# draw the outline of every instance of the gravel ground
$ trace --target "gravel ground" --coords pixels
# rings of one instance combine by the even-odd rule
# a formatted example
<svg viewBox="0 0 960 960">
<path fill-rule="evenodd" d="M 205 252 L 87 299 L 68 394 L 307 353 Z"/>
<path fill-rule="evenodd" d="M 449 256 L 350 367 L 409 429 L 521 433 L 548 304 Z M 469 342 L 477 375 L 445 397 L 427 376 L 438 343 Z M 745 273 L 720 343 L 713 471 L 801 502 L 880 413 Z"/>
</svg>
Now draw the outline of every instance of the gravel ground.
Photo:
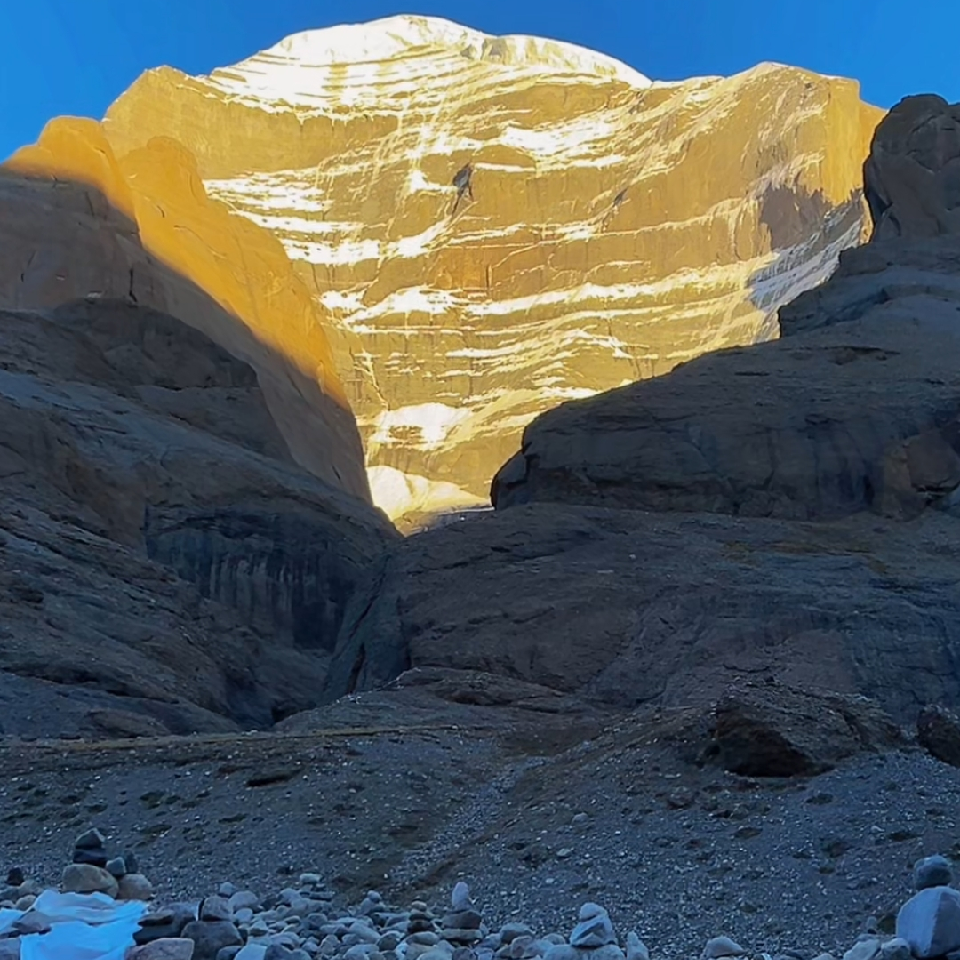
<svg viewBox="0 0 960 960">
<path fill-rule="evenodd" d="M 541 932 L 570 932 L 580 903 L 590 898 L 607 907 L 621 936 L 636 928 L 656 956 L 694 955 L 708 937 L 728 934 L 755 953 L 794 950 L 804 957 L 848 947 L 873 916 L 885 928 L 910 891 L 910 869 L 919 856 L 939 852 L 960 859 L 960 772 L 916 750 L 858 757 L 830 773 L 804 780 L 757 781 L 691 765 L 632 717 L 581 738 L 590 723 L 560 717 L 525 719 L 510 711 L 432 704 L 420 712 L 421 729 L 349 727 L 346 721 L 390 713 L 368 698 L 313 717 L 332 725 L 327 731 L 141 742 L 137 745 L 8 744 L 2 748 L 2 867 L 18 865 L 35 878 L 54 884 L 79 831 L 99 825 L 117 849 L 133 847 L 162 899 L 206 896 L 224 879 L 268 893 L 299 872 L 319 872 L 346 905 L 374 887 L 399 906 L 418 896 L 441 904 L 457 880 L 466 879 L 489 924 L 521 918 Z M 409 717 L 410 703 L 395 712 Z"/>
</svg>

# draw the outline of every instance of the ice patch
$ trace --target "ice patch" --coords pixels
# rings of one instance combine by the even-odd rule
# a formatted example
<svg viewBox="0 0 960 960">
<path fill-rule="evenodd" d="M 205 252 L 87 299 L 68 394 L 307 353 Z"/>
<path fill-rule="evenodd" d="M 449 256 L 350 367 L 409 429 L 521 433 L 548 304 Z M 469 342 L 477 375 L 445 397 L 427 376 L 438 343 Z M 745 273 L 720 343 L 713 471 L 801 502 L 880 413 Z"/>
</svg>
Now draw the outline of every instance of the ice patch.
<svg viewBox="0 0 960 960">
<path fill-rule="evenodd" d="M 322 293 L 318 298 L 322 305 L 329 310 L 336 311 L 354 312 L 362 309 L 364 295 L 362 290 L 341 291 L 335 290 L 329 290 Z"/>
<path fill-rule="evenodd" d="M 368 440 L 368 445 L 394 445 L 399 444 L 421 450 L 433 450 L 438 448 L 459 424 L 470 418 L 469 410 L 455 408 L 442 403 L 430 402 L 381 412 L 373 422 L 374 429 Z M 405 438 L 393 436 L 393 430 L 419 430 L 419 437 L 412 443 Z"/>
<path fill-rule="evenodd" d="M 432 480 L 419 474 L 408 474 L 389 466 L 376 465 L 366 468 L 374 504 L 382 509 L 392 521 L 411 513 L 429 513 L 452 509 L 482 506 L 487 505 L 488 501 L 450 482 Z"/>
<path fill-rule="evenodd" d="M 351 326 L 365 323 L 383 316 L 408 316 L 414 313 L 419 313 L 436 316 L 445 314 L 456 308 L 458 302 L 449 291 L 436 290 L 424 287 L 411 287 L 392 293 L 374 305 L 356 311 L 343 321 Z"/>
<path fill-rule="evenodd" d="M 297 240 L 286 237 L 282 241 L 290 259 L 297 259 L 320 265 L 349 265 L 379 258 L 381 249 L 380 242 L 374 239 L 358 240 L 346 240 L 336 243 L 326 243 Z"/>
</svg>

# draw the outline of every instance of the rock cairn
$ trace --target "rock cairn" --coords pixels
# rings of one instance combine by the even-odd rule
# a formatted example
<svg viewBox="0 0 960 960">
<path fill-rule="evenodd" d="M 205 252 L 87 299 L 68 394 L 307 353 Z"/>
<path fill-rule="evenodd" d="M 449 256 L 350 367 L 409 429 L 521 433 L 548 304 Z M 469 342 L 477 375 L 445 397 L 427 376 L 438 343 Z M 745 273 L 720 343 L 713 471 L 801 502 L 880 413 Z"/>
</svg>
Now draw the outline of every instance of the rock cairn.
<svg viewBox="0 0 960 960">
<path fill-rule="evenodd" d="M 177 902 L 152 907 L 143 915 L 132 946 L 126 952 L 126 960 L 651 960 L 651 952 L 635 930 L 619 938 L 606 908 L 592 901 L 583 904 L 568 936 L 556 931 L 539 932 L 524 922 L 511 921 L 494 930 L 487 925 L 465 882 L 455 885 L 448 907 L 436 911 L 420 899 L 401 909 L 386 903 L 380 893 L 371 889 L 357 907 L 341 909 L 318 873 L 302 873 L 297 883 L 265 897 L 223 882 L 215 894 L 193 903 Z M 920 859 L 914 867 L 914 895 L 899 909 L 894 936 L 883 937 L 872 929 L 843 954 L 843 960 L 960 960 L 960 899 L 950 862 L 940 855 Z M 62 892 L 99 893 L 120 899 L 150 899 L 154 891 L 129 852 L 110 857 L 103 834 L 91 829 L 77 838 L 72 862 L 63 872 Z M 49 922 L 33 907 L 42 888 L 14 867 L 0 890 L 0 907 L 23 912 L 0 939 L 0 960 L 18 960 L 22 936 L 49 931 Z M 725 935 L 707 940 L 699 960 L 734 960 L 745 956 L 773 960 L 768 954 L 752 953 Z M 840 960 L 829 954 L 822 954 L 815 960 Z"/>
<path fill-rule="evenodd" d="M 100 831 L 94 828 L 83 833 L 76 839 L 72 863 L 65 868 L 61 880 L 62 892 L 87 893 L 99 892 L 121 900 L 150 900 L 153 896 L 153 889 L 149 880 L 139 872 L 139 866 L 135 855 L 129 851 L 117 856 L 110 856 L 106 846 L 106 839 Z"/>
</svg>

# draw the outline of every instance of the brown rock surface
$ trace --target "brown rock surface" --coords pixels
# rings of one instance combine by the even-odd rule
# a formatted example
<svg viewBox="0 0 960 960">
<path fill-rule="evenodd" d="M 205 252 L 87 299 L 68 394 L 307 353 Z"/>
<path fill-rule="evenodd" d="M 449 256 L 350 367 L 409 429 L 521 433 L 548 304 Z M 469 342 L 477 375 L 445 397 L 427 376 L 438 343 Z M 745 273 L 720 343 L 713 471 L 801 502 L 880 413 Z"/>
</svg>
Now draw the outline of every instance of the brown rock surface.
<svg viewBox="0 0 960 960">
<path fill-rule="evenodd" d="M 96 300 L 42 312 L 0 311 L 0 631 L 0 714 L 6 735 L 150 735 L 259 726 L 316 702 L 344 605 L 362 566 L 380 551 L 392 532 L 372 509 L 296 467 L 267 409 L 253 370 L 198 332 L 167 315 L 122 301 Z"/>
<path fill-rule="evenodd" d="M 830 274 L 840 250 L 859 241 L 863 226 L 862 165 L 880 111 L 862 104 L 856 83 L 767 63 L 736 77 L 658 84 L 608 58 L 565 44 L 530 38 L 488 37 L 440 19 L 397 17 L 370 24 L 299 34 L 239 64 L 196 78 L 165 67 L 145 73 L 110 109 L 103 127 L 121 162 L 159 137 L 179 140 L 194 156 L 206 190 L 280 238 L 311 293 L 324 304 L 335 363 L 359 420 L 377 501 L 394 515 L 487 499 L 490 465 L 508 457 L 524 424 L 555 404 L 658 374 L 705 351 L 773 336 L 777 307 Z M 470 163 L 472 188 L 460 197 L 454 179 Z"/>
<path fill-rule="evenodd" d="M 929 705 L 922 710 L 917 719 L 917 734 L 919 743 L 935 758 L 954 767 L 960 767 L 960 717 L 954 712 L 937 705 Z"/>
<path fill-rule="evenodd" d="M 0 304 L 21 309 L 43 309 L 87 297 L 123 298 L 179 317 L 255 367 L 269 407 L 296 461 L 324 480 L 362 498 L 369 497 L 360 442 L 315 305 L 306 287 L 297 279 L 280 243 L 266 231 L 230 213 L 226 206 L 207 197 L 191 154 L 175 141 L 156 139 L 118 161 L 97 121 L 61 117 L 47 125 L 37 144 L 17 152 L 0 170 Z"/>
</svg>

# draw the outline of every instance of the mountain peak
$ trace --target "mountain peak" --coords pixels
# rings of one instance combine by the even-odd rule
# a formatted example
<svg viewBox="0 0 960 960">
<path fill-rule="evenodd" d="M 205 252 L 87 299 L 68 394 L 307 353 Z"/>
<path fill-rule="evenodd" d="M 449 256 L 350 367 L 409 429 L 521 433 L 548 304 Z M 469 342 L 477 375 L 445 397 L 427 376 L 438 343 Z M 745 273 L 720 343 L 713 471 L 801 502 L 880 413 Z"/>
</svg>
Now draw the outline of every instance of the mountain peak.
<svg viewBox="0 0 960 960">
<path fill-rule="evenodd" d="M 558 74 L 619 80 L 635 88 L 648 87 L 651 80 L 617 59 L 570 43 L 525 35 L 492 36 L 438 17 L 399 15 L 363 23 L 341 25 L 292 34 L 273 46 L 233 66 L 215 70 L 207 79 L 232 96 L 272 101 L 279 105 L 320 108 L 334 101 L 355 106 L 365 102 L 364 89 L 372 90 L 386 81 L 428 82 L 439 76 L 479 69 L 539 74 Z"/>
</svg>

